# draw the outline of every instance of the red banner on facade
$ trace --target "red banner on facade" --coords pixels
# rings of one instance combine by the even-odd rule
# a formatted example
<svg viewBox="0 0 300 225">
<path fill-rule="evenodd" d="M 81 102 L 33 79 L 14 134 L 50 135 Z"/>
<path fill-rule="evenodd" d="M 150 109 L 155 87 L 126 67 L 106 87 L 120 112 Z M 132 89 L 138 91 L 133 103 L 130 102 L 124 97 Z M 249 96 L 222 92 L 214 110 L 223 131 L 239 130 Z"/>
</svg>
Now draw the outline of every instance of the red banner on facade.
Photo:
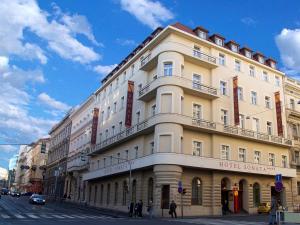
<svg viewBox="0 0 300 225">
<path fill-rule="evenodd" d="M 237 127 L 240 123 L 239 118 L 239 110 L 238 93 L 238 77 L 236 76 L 234 77 L 233 78 L 233 92 L 234 114 L 234 123 Z"/>
<path fill-rule="evenodd" d="M 97 134 L 98 119 L 99 115 L 99 110 L 98 108 L 94 108 L 93 114 L 92 125 L 91 143 L 92 145 L 96 144 Z"/>
<path fill-rule="evenodd" d="M 280 96 L 280 92 L 278 91 L 279 92 L 275 92 L 275 104 L 276 110 L 277 126 L 278 134 L 279 136 L 283 136 L 283 132 L 282 117 L 281 105 Z"/>
<path fill-rule="evenodd" d="M 132 113 L 133 103 L 134 87 L 134 82 L 132 81 L 128 81 L 128 84 L 127 99 L 126 111 L 125 118 L 125 126 L 128 127 L 126 128 L 131 127 L 132 123 Z"/>
</svg>

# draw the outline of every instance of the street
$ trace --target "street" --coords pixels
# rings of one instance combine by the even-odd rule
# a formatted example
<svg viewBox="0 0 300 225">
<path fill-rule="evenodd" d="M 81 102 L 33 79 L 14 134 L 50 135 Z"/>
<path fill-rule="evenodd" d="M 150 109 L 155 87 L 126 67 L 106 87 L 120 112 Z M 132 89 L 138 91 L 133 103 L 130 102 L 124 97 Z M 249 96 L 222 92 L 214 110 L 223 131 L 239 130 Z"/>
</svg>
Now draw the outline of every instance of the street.
<svg viewBox="0 0 300 225">
<path fill-rule="evenodd" d="M 245 225 L 267 225 L 267 215 L 257 215 L 251 216 L 245 215 L 237 216 L 215 217 L 186 218 L 182 219 L 162 218 L 150 220 L 146 215 L 144 218 L 129 218 L 124 215 L 117 215 L 105 213 L 97 209 L 80 207 L 74 205 L 62 203 L 48 203 L 44 206 L 30 205 L 28 202 L 28 197 L 22 197 L 18 198 L 9 196 L 2 196 L 0 203 L 0 225 L 12 225 L 33 224 L 50 225 L 71 224 L 78 225 L 83 223 L 86 225 L 106 224 L 113 225 L 117 225 L 122 224 L 126 225 L 133 224 L 138 224 L 148 225 L 155 223 L 155 224 L 178 225 L 196 224 L 207 225 L 230 225 L 234 224 Z"/>
</svg>

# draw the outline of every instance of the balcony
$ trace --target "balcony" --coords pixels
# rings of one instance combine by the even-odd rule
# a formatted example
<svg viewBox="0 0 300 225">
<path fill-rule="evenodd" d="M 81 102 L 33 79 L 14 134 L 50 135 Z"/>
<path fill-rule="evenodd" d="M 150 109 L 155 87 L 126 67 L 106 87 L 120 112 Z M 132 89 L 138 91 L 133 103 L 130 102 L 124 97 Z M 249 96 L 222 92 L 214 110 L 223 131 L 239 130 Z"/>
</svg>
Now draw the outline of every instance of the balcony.
<svg viewBox="0 0 300 225">
<path fill-rule="evenodd" d="M 152 99 L 156 96 L 157 88 L 162 86 L 169 85 L 178 86 L 182 88 L 183 88 L 184 92 L 193 95 L 207 99 L 214 99 L 219 97 L 218 95 L 217 88 L 212 87 L 207 85 L 205 85 L 196 81 L 190 80 L 186 78 L 179 76 L 159 76 L 159 77 L 146 85 L 139 91 L 139 100 L 148 101 Z"/>
<path fill-rule="evenodd" d="M 206 53 L 202 52 L 184 44 L 177 42 L 169 41 L 161 44 L 150 53 L 142 59 L 141 60 L 140 65 L 140 69 L 146 71 L 150 71 L 155 68 L 158 62 L 158 55 L 163 52 L 169 52 L 167 51 L 173 52 L 177 52 L 183 55 L 185 60 L 190 62 L 196 65 L 198 65 L 202 66 L 206 68 L 213 69 L 217 67 L 218 66 L 217 62 L 216 57 L 210 55 Z"/>
<path fill-rule="evenodd" d="M 99 143 L 92 148 L 89 155 L 95 155 L 100 153 L 119 144 L 137 136 L 154 132 L 154 128 L 156 124 L 167 123 L 171 123 L 178 124 L 182 125 L 185 129 L 200 131 L 208 133 L 213 133 L 245 139 L 252 141 L 263 143 L 288 147 L 292 146 L 292 140 L 281 137 L 253 131 L 244 129 L 234 126 L 225 125 L 211 121 L 200 119 L 195 118 L 184 115 L 173 113 L 159 113 L 145 120 L 144 121 L 124 130 L 121 132 Z"/>
<path fill-rule="evenodd" d="M 89 168 L 89 161 L 87 156 L 85 160 L 86 161 L 82 161 L 81 157 L 81 153 L 77 153 L 69 158 L 68 157 L 67 167 L 67 171 L 69 172 L 74 171 L 78 171 L 85 170 Z"/>
<path fill-rule="evenodd" d="M 300 112 L 296 110 L 291 108 L 287 108 L 286 111 L 287 115 L 289 118 L 293 118 L 300 119 Z"/>
<path fill-rule="evenodd" d="M 159 164 L 178 165 L 185 167 L 200 168 L 222 171 L 229 171 L 236 172 L 237 170 L 241 173 L 248 174 L 257 174 L 273 176 L 277 174 L 277 173 L 281 173 L 283 177 L 296 177 L 296 170 L 291 168 L 286 168 L 274 166 L 263 164 L 257 164 L 249 162 L 243 162 L 231 160 L 224 160 L 217 158 L 198 156 L 189 155 L 185 154 L 173 153 L 157 153 L 145 156 L 130 160 L 132 170 L 135 170 L 148 167 Z M 130 165 L 129 167 L 129 162 L 121 162 L 123 163 L 114 164 L 110 166 L 94 170 L 83 174 L 83 181 L 91 180 L 122 173 L 129 173 Z"/>
</svg>

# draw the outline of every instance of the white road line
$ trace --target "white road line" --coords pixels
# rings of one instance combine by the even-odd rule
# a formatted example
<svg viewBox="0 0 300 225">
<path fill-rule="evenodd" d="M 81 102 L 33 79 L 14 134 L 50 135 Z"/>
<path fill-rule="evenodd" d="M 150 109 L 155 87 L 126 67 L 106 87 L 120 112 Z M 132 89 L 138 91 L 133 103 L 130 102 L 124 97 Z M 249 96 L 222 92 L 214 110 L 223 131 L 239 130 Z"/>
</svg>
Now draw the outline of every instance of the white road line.
<svg viewBox="0 0 300 225">
<path fill-rule="evenodd" d="M 2 218 L 6 219 L 10 218 L 10 216 L 6 214 L 0 214 Z"/>
<path fill-rule="evenodd" d="M 86 216 L 76 215 L 70 215 L 76 218 L 78 218 L 82 219 L 86 218 Z"/>
<path fill-rule="evenodd" d="M 38 219 L 39 217 L 35 215 L 31 214 L 26 214 L 27 216 L 34 219 Z"/>
<path fill-rule="evenodd" d="M 214 225 L 228 225 L 237 224 L 237 221 L 239 225 L 253 225 L 254 222 L 257 225 L 262 225 L 266 223 L 262 222 L 258 222 L 242 221 L 229 220 L 213 219 L 212 219 L 188 219 L 184 220 L 180 220 L 183 222 L 193 224 L 197 224 Z M 171 221 L 170 219 L 169 221 Z"/>
<path fill-rule="evenodd" d="M 21 219 L 25 218 L 25 217 L 19 214 L 14 214 L 15 217 L 19 219 Z"/>
<path fill-rule="evenodd" d="M 64 216 L 66 218 L 74 219 L 75 217 L 64 214 L 61 215 Z"/>
<path fill-rule="evenodd" d="M 59 215 L 52 214 L 50 215 L 56 218 L 62 219 L 66 217 L 64 217 Z"/>
<path fill-rule="evenodd" d="M 48 215 L 42 214 L 40 216 L 44 218 L 50 219 L 48 218 L 54 218 Z"/>
</svg>

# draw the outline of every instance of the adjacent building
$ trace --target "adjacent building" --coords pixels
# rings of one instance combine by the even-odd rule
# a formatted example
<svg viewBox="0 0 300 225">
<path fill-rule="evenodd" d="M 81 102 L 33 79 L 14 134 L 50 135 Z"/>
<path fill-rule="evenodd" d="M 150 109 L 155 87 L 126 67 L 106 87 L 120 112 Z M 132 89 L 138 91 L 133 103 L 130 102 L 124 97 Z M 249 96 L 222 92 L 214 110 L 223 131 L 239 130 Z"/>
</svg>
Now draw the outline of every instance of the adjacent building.
<svg viewBox="0 0 300 225">
<path fill-rule="evenodd" d="M 177 23 L 163 29 L 158 28 L 117 66 L 114 70 L 103 79 L 101 87 L 70 117 L 72 121 L 71 142 L 68 162 L 68 170 L 74 178 L 69 183 L 73 199 L 83 199 L 89 205 L 127 211 L 129 203 L 141 200 L 146 204 L 153 200 L 155 214 L 167 213 L 170 202 L 174 200 L 178 206 L 178 212 L 183 205 L 184 215 L 220 215 L 225 204 L 232 212 L 242 212 L 255 213 L 260 202 L 270 202 L 272 196 L 280 199 L 283 205 L 294 208 L 293 195 L 296 190 L 295 181 L 297 169 L 290 167 L 292 140 L 288 138 L 284 92 L 284 83 L 285 75 L 276 68 L 276 61 L 246 47 L 242 47 L 234 41 L 227 41 L 222 35 L 210 33 L 200 26 L 193 29 Z M 280 193 L 275 190 L 274 179 L 275 174 L 282 174 L 283 189 Z M 181 206 L 181 198 L 177 188 L 182 185 L 186 192 Z M 81 166 L 69 166 L 77 159 L 82 163 L 89 163 L 89 167 Z M 99 120 L 94 120 L 97 126 L 92 127 L 93 112 L 99 112 Z M 89 159 L 80 160 L 78 158 L 87 152 Z M 91 136 L 96 138 L 95 146 L 91 141 Z"/>
<path fill-rule="evenodd" d="M 8 186 L 8 170 L 4 168 L 0 167 L 0 189 L 3 188 L 7 188 Z"/>
<path fill-rule="evenodd" d="M 71 201 L 77 202 L 81 202 L 85 200 L 86 188 L 86 184 L 82 178 L 84 173 L 88 171 L 90 165 L 89 162 L 89 157 L 87 156 L 91 151 L 92 128 L 94 112 L 94 108 L 96 103 L 95 95 L 92 95 L 76 109 L 70 114 L 70 119 L 72 122 L 71 134 L 70 139 L 70 145 L 68 154 L 67 167 L 67 176 L 65 184 L 65 190 L 64 192 Z"/>
<path fill-rule="evenodd" d="M 64 192 L 65 186 L 65 180 L 67 172 L 67 159 L 69 150 L 71 130 L 72 123 L 69 116 L 70 116 L 71 111 L 66 114 L 66 115 L 62 120 L 51 129 L 49 133 L 50 137 L 47 164 L 46 170 L 45 185 L 45 192 L 48 196 L 62 198 L 66 192 Z"/>
<path fill-rule="evenodd" d="M 8 178 L 8 187 L 9 189 L 13 189 L 15 184 L 15 179 L 17 166 L 18 158 L 18 154 L 15 154 L 9 161 Z"/>
</svg>

